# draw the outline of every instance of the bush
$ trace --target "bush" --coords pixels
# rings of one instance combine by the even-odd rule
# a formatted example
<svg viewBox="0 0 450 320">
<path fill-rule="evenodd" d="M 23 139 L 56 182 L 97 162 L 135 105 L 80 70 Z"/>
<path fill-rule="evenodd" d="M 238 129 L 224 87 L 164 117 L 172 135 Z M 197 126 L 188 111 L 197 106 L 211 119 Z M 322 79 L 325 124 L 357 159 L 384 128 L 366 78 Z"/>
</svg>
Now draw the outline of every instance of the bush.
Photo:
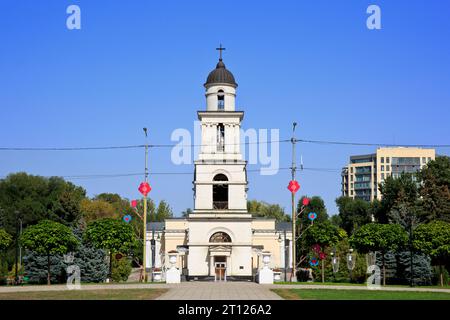
<svg viewBox="0 0 450 320">
<path fill-rule="evenodd" d="M 65 263 L 63 255 L 51 255 L 51 283 L 66 283 L 67 279 L 67 275 L 66 270 L 69 265 L 76 265 L 80 267 L 81 282 L 103 282 L 107 278 L 108 270 L 108 266 L 105 262 L 105 254 L 104 250 L 94 248 L 86 243 L 82 243 L 74 253 L 74 260 L 70 263 Z M 38 284 L 42 283 L 46 283 L 47 271 L 47 259 L 46 255 L 40 255 L 30 251 L 24 258 L 25 271 L 25 275 L 29 277 L 29 283 L 34 283 Z M 74 234 L 81 241 L 81 231 L 75 229 Z"/>
<path fill-rule="evenodd" d="M 116 259 L 116 255 L 113 255 L 112 262 L 112 273 L 111 277 L 114 282 L 127 281 L 128 278 L 132 271 L 131 262 L 128 257 L 124 256 L 123 255 L 121 259 Z"/>
<path fill-rule="evenodd" d="M 431 266 L 431 261 L 430 257 L 423 254 L 417 253 L 413 253 L 413 281 L 414 285 L 431 285 L 432 281 L 433 274 Z M 401 284 L 410 284 L 410 251 L 405 251 L 398 254 L 398 269 L 397 274 L 399 275 L 398 279 Z"/>
<path fill-rule="evenodd" d="M 43 284 L 47 283 L 47 256 L 43 255 L 37 254 L 31 251 L 30 250 L 24 258 L 25 276 L 29 277 L 28 278 L 28 282 L 34 284 Z M 62 283 L 66 281 L 66 266 L 62 255 L 53 255 L 50 257 L 51 263 L 50 271 L 51 273 L 51 283 Z"/>
<path fill-rule="evenodd" d="M 0 285 L 2 285 L 6 284 L 7 279 L 6 279 L 8 275 L 8 264 L 6 260 L 5 259 L 1 259 L 3 260 L 0 260 Z"/>
<path fill-rule="evenodd" d="M 432 267 L 432 284 L 435 285 L 439 285 L 440 283 L 440 267 L 437 265 Z M 445 267 L 445 266 L 442 267 L 443 273 L 443 275 L 444 285 L 448 285 L 450 280 L 449 273 Z"/>
</svg>

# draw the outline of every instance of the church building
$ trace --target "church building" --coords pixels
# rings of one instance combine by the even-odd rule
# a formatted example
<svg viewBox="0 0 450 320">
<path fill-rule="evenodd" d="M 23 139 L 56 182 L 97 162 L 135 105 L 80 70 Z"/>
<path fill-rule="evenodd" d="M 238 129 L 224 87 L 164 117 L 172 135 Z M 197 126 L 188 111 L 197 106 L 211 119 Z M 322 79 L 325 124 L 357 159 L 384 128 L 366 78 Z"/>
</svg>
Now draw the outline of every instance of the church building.
<svg viewBox="0 0 450 320">
<path fill-rule="evenodd" d="M 238 86 L 232 73 L 226 68 L 222 58 L 222 46 L 219 60 L 215 69 L 210 72 L 204 85 L 206 100 L 206 110 L 197 111 L 197 116 L 201 124 L 201 146 L 198 158 L 195 162 L 193 176 L 194 206 L 193 212 L 184 218 L 171 218 L 159 223 L 149 223 L 147 229 L 147 263 L 149 276 L 153 266 L 154 274 L 160 272 L 164 278 L 164 271 L 169 267 L 168 252 L 177 251 L 177 267 L 181 272 L 183 280 L 193 281 L 198 280 L 226 281 L 235 280 L 254 280 L 257 273 L 262 266 L 262 252 L 270 252 L 271 257 L 269 266 L 275 270 L 275 276 L 281 275 L 283 281 L 285 269 L 291 269 L 291 254 L 292 224 L 287 222 L 276 222 L 275 219 L 254 217 L 247 210 L 248 179 L 246 166 L 248 162 L 241 156 L 240 131 L 245 112 L 236 109 L 236 90 Z"/>
</svg>

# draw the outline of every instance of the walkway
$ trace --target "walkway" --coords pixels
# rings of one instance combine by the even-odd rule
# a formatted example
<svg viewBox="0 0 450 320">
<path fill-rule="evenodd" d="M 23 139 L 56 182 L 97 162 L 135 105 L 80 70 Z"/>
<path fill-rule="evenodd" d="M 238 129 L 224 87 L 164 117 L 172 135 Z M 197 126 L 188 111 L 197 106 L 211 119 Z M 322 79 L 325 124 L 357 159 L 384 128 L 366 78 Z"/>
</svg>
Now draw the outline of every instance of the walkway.
<svg viewBox="0 0 450 320">
<path fill-rule="evenodd" d="M 119 289 L 127 289 L 162 288 L 170 290 L 157 298 L 164 300 L 280 300 L 281 298 L 269 289 L 318 289 L 353 290 L 367 290 L 365 286 L 324 285 L 307 285 L 289 284 L 283 285 L 279 284 L 269 285 L 261 285 L 251 282 L 194 282 L 183 282 L 180 284 L 142 284 L 138 283 L 132 284 L 88 284 L 82 285 L 82 290 L 97 290 L 106 289 L 110 290 Z M 50 291 L 59 291 L 68 290 L 65 285 L 53 285 L 49 286 L 43 285 L 20 286 L 22 287 L 6 286 L 0 286 L 0 293 L 21 292 Z M 382 287 L 382 290 L 391 291 L 412 291 L 445 292 L 450 293 L 450 289 L 426 288 L 392 287 Z"/>
<path fill-rule="evenodd" d="M 282 300 L 282 298 L 270 290 L 270 285 L 261 285 L 251 282 L 184 282 L 179 285 L 175 286 L 166 293 L 157 298 L 160 300 Z"/>
</svg>

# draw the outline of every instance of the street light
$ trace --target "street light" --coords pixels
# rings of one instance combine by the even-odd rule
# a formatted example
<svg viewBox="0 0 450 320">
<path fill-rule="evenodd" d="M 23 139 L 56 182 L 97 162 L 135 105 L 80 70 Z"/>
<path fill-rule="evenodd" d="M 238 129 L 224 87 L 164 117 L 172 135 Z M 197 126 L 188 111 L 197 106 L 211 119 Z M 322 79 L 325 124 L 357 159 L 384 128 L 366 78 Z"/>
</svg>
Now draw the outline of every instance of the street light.
<svg viewBox="0 0 450 320">
<path fill-rule="evenodd" d="M 287 273 L 288 265 L 287 260 L 288 262 L 288 257 L 287 253 L 289 246 L 289 241 L 287 238 L 286 233 L 286 229 L 283 230 L 284 235 L 282 239 L 281 234 L 281 232 L 278 233 L 278 242 L 280 243 L 284 241 L 284 274 L 285 282 L 287 282 Z"/>
<path fill-rule="evenodd" d="M 336 254 L 336 250 L 335 247 L 332 253 L 331 251 L 331 256 L 333 272 L 334 282 L 336 282 L 336 273 L 338 272 L 339 268 L 339 258 Z"/>
<path fill-rule="evenodd" d="M 354 249 L 350 248 L 348 253 L 347 256 L 347 266 L 349 271 L 350 281 L 351 283 L 352 279 L 352 272 L 355 267 L 356 263 L 356 258 L 354 254 L 353 255 L 353 250 Z"/>
</svg>

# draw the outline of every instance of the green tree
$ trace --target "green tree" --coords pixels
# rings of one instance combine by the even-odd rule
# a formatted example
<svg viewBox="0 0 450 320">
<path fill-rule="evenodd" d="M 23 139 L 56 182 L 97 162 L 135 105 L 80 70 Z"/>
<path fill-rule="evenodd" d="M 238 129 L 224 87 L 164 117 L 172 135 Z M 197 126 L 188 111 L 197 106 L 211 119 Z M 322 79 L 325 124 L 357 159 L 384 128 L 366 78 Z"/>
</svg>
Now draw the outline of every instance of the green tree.
<svg viewBox="0 0 450 320">
<path fill-rule="evenodd" d="M 161 222 L 168 218 L 172 218 L 173 217 L 173 213 L 171 208 L 165 200 L 161 200 L 156 210 L 156 216 L 151 217 L 151 218 L 152 219 L 147 221 L 156 222 Z"/>
<path fill-rule="evenodd" d="M 277 204 L 270 204 L 263 201 L 251 200 L 247 202 L 247 206 L 248 212 L 257 217 L 273 218 L 277 221 L 290 221 L 290 216 L 286 215 L 283 208 Z"/>
<path fill-rule="evenodd" d="M 318 196 L 314 196 L 310 198 L 309 204 L 305 207 L 303 212 L 299 218 L 299 223 L 304 225 L 308 225 L 312 222 L 308 219 L 308 215 L 310 212 L 314 212 L 317 214 L 317 218 L 315 219 L 314 223 L 324 222 L 324 221 L 328 220 L 328 216 L 326 207 L 324 202 L 322 198 Z M 297 206 L 296 212 L 299 213 L 303 205 L 303 199 L 307 196 L 302 196 L 299 200 Z"/>
<path fill-rule="evenodd" d="M 51 274 L 50 270 L 51 266 L 50 256 L 56 254 L 63 254 L 75 250 L 79 243 L 79 242 L 72 232 L 70 228 L 60 223 L 48 220 L 43 220 L 37 224 L 26 228 L 20 239 L 22 246 L 39 254 L 45 254 L 47 257 L 47 284 L 51 284 Z"/>
<path fill-rule="evenodd" d="M 383 280 L 383 285 L 386 285 L 386 269 L 385 256 L 388 251 L 396 251 L 403 247 L 408 242 L 408 236 L 404 229 L 399 224 L 389 224 L 369 223 L 356 230 L 350 239 L 350 245 L 362 253 L 367 253 L 371 251 L 377 251 L 381 252 L 382 258 Z"/>
<path fill-rule="evenodd" d="M 4 251 L 5 250 L 11 245 L 13 237 L 3 229 L 0 229 L 0 251 Z"/>
<path fill-rule="evenodd" d="M 418 185 L 414 175 L 409 173 L 403 173 L 398 177 L 389 176 L 383 181 L 385 182 L 379 184 L 379 189 L 382 196 L 379 207 L 376 211 L 377 216 L 375 217 L 379 223 L 389 223 L 391 218 L 390 214 L 392 209 L 403 204 L 410 208 L 415 207 L 418 196 Z"/>
<path fill-rule="evenodd" d="M 450 255 L 450 223 L 442 221 L 434 221 L 427 224 L 423 224 L 417 227 L 413 234 L 413 244 L 416 249 L 430 256 L 435 264 L 439 264 L 440 274 L 440 283 L 442 287 L 444 285 L 443 278 L 443 266 L 449 261 Z"/>
<path fill-rule="evenodd" d="M 186 218 L 191 214 L 193 213 L 192 209 L 190 208 L 185 209 L 187 210 L 182 211 L 182 217 Z"/>
<path fill-rule="evenodd" d="M 128 278 L 131 273 L 132 269 L 132 267 L 129 259 L 125 256 L 123 256 L 119 259 L 116 258 L 116 256 L 113 256 L 112 265 L 112 280 L 116 282 L 125 281 L 127 281 Z"/>
<path fill-rule="evenodd" d="M 424 222 L 429 222 L 435 220 L 440 220 L 450 222 L 450 158 L 446 156 L 438 156 L 434 161 L 430 161 L 418 174 L 419 181 L 421 182 L 419 190 L 420 196 L 419 206 L 420 208 L 420 214 Z"/>
<path fill-rule="evenodd" d="M 314 223 L 312 226 L 305 230 L 305 240 L 306 244 L 310 247 L 316 244 L 320 245 L 324 253 L 331 246 L 335 245 L 347 236 L 345 231 L 333 225 L 328 221 L 322 221 L 324 222 Z M 322 258 L 322 282 L 325 282 L 325 262 Z"/>
<path fill-rule="evenodd" d="M 93 221 L 104 218 L 110 218 L 119 219 L 120 215 L 113 205 L 106 201 L 102 200 L 97 200 L 83 199 L 80 205 L 82 213 L 83 221 L 84 224 L 87 224 Z"/>
<path fill-rule="evenodd" d="M 0 229 L 0 284 L 4 283 L 5 282 L 4 277 L 7 275 L 8 271 L 8 264 L 5 258 L 5 254 L 4 252 L 11 244 L 13 239 L 11 235 L 7 233 L 4 229 Z"/>
<path fill-rule="evenodd" d="M 16 229 L 18 214 L 22 220 L 24 227 L 35 224 L 42 220 L 52 220 L 70 226 L 77 224 L 81 215 L 80 207 L 79 207 L 81 200 L 85 198 L 86 193 L 84 189 L 64 180 L 59 177 L 46 178 L 39 176 L 29 175 L 23 172 L 8 175 L 5 179 L 0 180 L 0 220 L 6 231 L 15 237 L 16 235 Z"/>
<path fill-rule="evenodd" d="M 339 215 L 341 222 L 340 227 L 344 229 L 348 234 L 351 234 L 357 229 L 361 226 L 370 222 L 371 222 L 371 218 L 369 210 L 370 205 L 368 202 L 358 198 L 353 199 L 349 197 L 340 197 L 336 199 L 336 203 L 339 209 Z"/>
<path fill-rule="evenodd" d="M 123 221 L 109 218 L 104 218 L 92 222 L 88 225 L 83 238 L 97 248 L 106 249 L 109 251 L 109 261 L 110 268 L 109 272 L 111 277 L 112 265 L 112 254 L 120 252 L 128 252 L 136 246 L 135 235 L 131 226 Z"/>
</svg>

